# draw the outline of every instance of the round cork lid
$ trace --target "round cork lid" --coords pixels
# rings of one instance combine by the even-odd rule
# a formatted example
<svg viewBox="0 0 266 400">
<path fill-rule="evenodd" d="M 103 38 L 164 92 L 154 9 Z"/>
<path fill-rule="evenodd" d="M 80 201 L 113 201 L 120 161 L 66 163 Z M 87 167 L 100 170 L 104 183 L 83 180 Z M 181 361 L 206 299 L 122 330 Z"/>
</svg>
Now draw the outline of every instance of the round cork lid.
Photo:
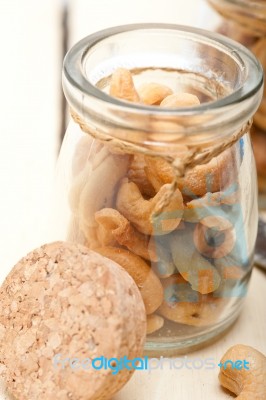
<svg viewBox="0 0 266 400">
<path fill-rule="evenodd" d="M 56 400 L 108 399 L 124 385 L 133 373 L 125 368 L 115 375 L 110 368 L 97 370 L 90 367 L 84 361 L 102 357 L 119 359 L 126 356 L 130 359 L 141 357 L 146 333 L 146 319 L 144 305 L 138 289 L 131 277 L 116 263 L 82 246 L 63 242 L 55 242 L 41 247 L 33 251 L 17 263 L 3 283 L 0 294 L 0 366 L 9 391 L 19 400 Z"/>
</svg>

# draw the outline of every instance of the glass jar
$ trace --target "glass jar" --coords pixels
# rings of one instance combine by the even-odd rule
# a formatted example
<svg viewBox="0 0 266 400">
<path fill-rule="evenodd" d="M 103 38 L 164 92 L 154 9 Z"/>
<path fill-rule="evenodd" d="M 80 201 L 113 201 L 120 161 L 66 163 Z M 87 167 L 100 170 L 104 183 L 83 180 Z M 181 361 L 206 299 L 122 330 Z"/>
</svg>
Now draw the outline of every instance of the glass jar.
<svg viewBox="0 0 266 400">
<path fill-rule="evenodd" d="M 233 39 L 238 41 L 251 49 L 260 61 L 266 72 L 266 0 L 208 0 L 212 7 L 223 17 L 223 21 L 218 28 L 217 31 Z M 252 141 L 253 141 L 259 181 L 259 188 L 261 192 L 266 194 L 266 160 L 265 156 L 266 148 L 266 88 L 264 88 L 264 94 L 262 102 L 254 118 L 254 125 L 252 129 Z"/>
<path fill-rule="evenodd" d="M 83 244 L 120 264 L 135 280 L 141 292 L 147 313 L 147 352 L 160 355 L 203 342 L 225 330 L 238 317 L 252 269 L 254 248 L 257 230 L 257 189 L 256 172 L 249 134 L 251 119 L 258 107 L 262 96 L 263 75 L 261 67 L 252 53 L 242 46 L 220 35 L 187 27 L 159 24 L 140 24 L 112 28 L 88 36 L 73 47 L 65 58 L 63 72 L 63 88 L 73 117 L 63 142 L 58 165 L 62 194 L 60 203 L 62 238 Z M 138 97 L 139 86 L 150 82 L 167 85 L 171 92 L 192 94 L 200 100 L 200 104 L 175 108 L 144 104 Z M 135 86 L 136 103 L 108 95 L 110 82 L 118 72 L 125 73 L 130 84 Z M 114 81 L 120 91 L 123 78 Z"/>
</svg>

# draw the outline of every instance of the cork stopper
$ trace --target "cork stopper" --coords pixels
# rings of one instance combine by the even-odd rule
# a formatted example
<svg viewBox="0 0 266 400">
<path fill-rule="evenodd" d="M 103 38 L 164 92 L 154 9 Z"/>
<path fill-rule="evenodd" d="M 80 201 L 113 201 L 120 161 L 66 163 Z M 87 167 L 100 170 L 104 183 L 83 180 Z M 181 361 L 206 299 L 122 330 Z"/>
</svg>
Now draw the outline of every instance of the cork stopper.
<svg viewBox="0 0 266 400">
<path fill-rule="evenodd" d="M 2 285 L 0 295 L 0 367 L 6 383 L 8 391 L 20 400 L 41 400 L 58 399 L 89 400 L 108 399 L 126 383 L 133 372 L 125 369 L 114 375 L 110 369 L 74 369 L 64 363 L 65 359 L 95 359 L 96 357 L 119 358 L 126 356 L 131 359 L 142 355 L 146 331 L 146 319 L 144 305 L 138 289 L 131 277 L 116 263 L 82 246 L 63 242 L 54 242 L 34 250 L 16 264 Z"/>
</svg>

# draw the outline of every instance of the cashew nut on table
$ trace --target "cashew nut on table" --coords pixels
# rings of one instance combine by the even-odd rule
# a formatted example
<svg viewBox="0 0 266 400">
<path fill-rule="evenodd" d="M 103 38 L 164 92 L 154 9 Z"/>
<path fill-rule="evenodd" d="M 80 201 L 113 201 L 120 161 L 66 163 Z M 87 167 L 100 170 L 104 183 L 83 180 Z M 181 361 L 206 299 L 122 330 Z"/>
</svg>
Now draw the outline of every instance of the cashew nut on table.
<svg viewBox="0 0 266 400">
<path fill-rule="evenodd" d="M 266 357 L 259 351 L 249 346 L 239 344 L 230 348 L 224 355 L 221 360 L 221 366 L 219 376 L 219 380 L 221 385 L 233 393 L 237 395 L 236 400 L 266 400 Z"/>
</svg>

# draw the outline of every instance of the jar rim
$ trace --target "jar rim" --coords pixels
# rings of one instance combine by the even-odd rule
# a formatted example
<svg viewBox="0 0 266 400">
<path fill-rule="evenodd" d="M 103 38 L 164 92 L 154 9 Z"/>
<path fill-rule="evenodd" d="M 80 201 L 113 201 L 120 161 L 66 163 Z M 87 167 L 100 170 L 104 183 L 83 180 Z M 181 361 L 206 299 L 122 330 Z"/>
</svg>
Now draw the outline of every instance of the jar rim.
<svg viewBox="0 0 266 400">
<path fill-rule="evenodd" d="M 79 41 L 68 52 L 65 57 L 63 65 L 63 77 L 74 87 L 82 91 L 85 95 L 92 96 L 101 101 L 111 103 L 126 110 L 130 110 L 152 114 L 175 116 L 187 114 L 198 114 L 207 110 L 221 108 L 235 104 L 253 96 L 263 85 L 263 70 L 259 62 L 256 58 L 250 51 L 240 44 L 222 35 L 202 29 L 180 25 L 159 23 L 144 23 L 139 24 L 132 24 L 119 26 L 105 29 L 92 34 Z M 84 74 L 82 63 L 86 51 L 106 38 L 130 31 L 137 31 L 140 30 L 173 30 L 182 34 L 186 37 L 191 36 L 191 38 L 196 36 L 200 40 L 207 40 L 213 43 L 218 43 L 221 48 L 226 51 L 240 63 L 242 67 L 250 69 L 255 68 L 260 79 L 256 80 L 253 79 L 253 74 L 247 74 L 246 80 L 244 84 L 230 94 L 220 99 L 198 105 L 194 107 L 178 108 L 179 109 L 167 108 L 160 108 L 157 106 L 150 106 L 123 101 L 108 95 L 88 81 Z"/>
<path fill-rule="evenodd" d="M 158 136 L 167 147 L 170 140 L 177 140 L 180 135 L 184 137 L 191 136 L 200 143 L 212 140 L 222 140 L 236 133 L 253 116 L 259 105 L 262 97 L 263 81 L 263 70 L 261 64 L 249 50 L 240 44 L 226 37 L 216 33 L 193 27 L 171 24 L 144 23 L 118 26 L 100 31 L 86 37 L 73 46 L 66 55 L 63 66 L 63 89 L 71 109 L 78 114 L 83 122 L 98 130 L 112 131 L 112 135 L 121 136 L 129 140 L 134 136 L 141 140 L 141 134 L 137 135 L 136 132 L 148 133 L 154 132 L 152 141 L 157 141 Z M 110 44 L 112 56 L 112 49 L 121 39 L 130 38 L 136 40 L 137 33 L 141 36 L 144 32 L 148 32 L 150 36 L 155 35 L 163 40 L 163 53 L 165 49 L 165 34 L 169 34 L 171 38 L 176 38 L 179 44 L 183 42 L 193 46 L 198 46 L 217 51 L 223 63 L 225 58 L 230 64 L 229 70 L 236 70 L 232 81 L 233 87 L 231 93 L 223 97 L 191 107 L 169 108 L 139 104 L 118 99 L 109 95 L 90 82 L 86 74 L 85 65 L 90 58 L 92 54 L 96 54 L 96 67 L 102 66 L 99 62 L 97 53 L 100 48 L 104 53 L 105 59 L 109 60 L 106 55 L 106 42 Z M 205 63 L 205 78 L 209 79 L 210 75 L 214 84 L 219 84 L 218 77 L 216 81 L 215 67 L 207 69 L 209 64 Z M 192 58 L 192 66 L 194 69 L 196 57 Z M 167 138 L 161 139 L 163 133 L 169 134 Z M 170 42 L 170 53 L 174 51 Z M 106 69 L 102 67 L 102 73 L 106 73 Z M 228 79 L 232 79 L 230 75 L 227 70 Z M 88 70 L 91 74 L 91 63 Z M 224 74 L 224 70 L 220 69 L 221 74 Z M 186 56 L 189 60 L 189 50 Z M 113 57 L 109 58 L 113 63 Z M 164 36 L 159 36 L 163 32 Z M 154 66 L 149 64 L 149 68 Z M 155 45 L 157 50 L 157 41 Z"/>
</svg>

